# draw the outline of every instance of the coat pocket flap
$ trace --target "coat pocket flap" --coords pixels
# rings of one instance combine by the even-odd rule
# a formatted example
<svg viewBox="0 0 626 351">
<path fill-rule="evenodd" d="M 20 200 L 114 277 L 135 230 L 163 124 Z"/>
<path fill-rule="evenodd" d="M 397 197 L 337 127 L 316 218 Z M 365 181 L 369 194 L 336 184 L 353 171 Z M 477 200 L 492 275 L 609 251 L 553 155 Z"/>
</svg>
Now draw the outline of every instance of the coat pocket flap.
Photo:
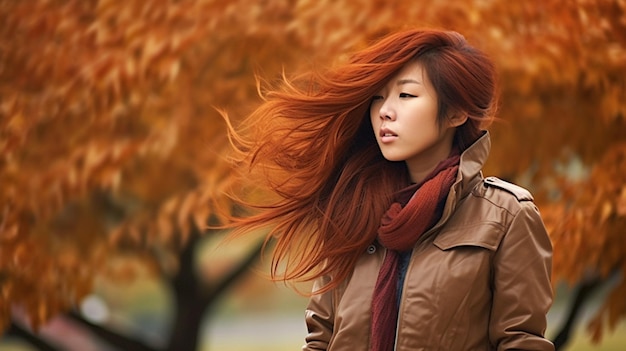
<svg viewBox="0 0 626 351">
<path fill-rule="evenodd" d="M 466 226 L 453 228 L 444 231 L 439 234 L 434 241 L 434 245 L 443 250 L 447 250 L 455 247 L 466 246 L 475 246 L 485 248 L 494 251 L 497 249 L 504 234 L 505 230 L 503 226 L 496 222 L 483 222 Z"/>
</svg>

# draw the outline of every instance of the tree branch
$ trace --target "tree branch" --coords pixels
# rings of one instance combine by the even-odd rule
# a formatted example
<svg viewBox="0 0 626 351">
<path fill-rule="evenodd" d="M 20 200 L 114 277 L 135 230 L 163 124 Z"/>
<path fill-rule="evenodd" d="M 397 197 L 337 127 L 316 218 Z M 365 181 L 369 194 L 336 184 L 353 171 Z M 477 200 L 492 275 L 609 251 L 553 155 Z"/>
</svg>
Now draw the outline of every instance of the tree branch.
<svg viewBox="0 0 626 351">
<path fill-rule="evenodd" d="M 139 341 L 130 338 L 93 323 L 87 320 L 75 312 L 71 312 L 67 315 L 74 321 L 85 327 L 94 334 L 108 343 L 121 349 L 127 351 L 158 351 L 158 349 L 147 345 Z"/>
<path fill-rule="evenodd" d="M 26 329 L 21 327 L 13 322 L 10 326 L 5 335 L 10 335 L 18 337 L 24 340 L 33 346 L 38 350 L 47 351 L 60 351 L 61 349 L 52 345 L 44 340 L 40 337 L 30 332 Z"/>
<path fill-rule="evenodd" d="M 565 322 L 556 336 L 554 340 L 555 351 L 564 349 L 569 342 L 571 337 L 571 334 L 577 322 L 581 309 L 594 292 L 603 284 L 605 280 L 596 275 L 593 278 L 585 280 L 579 283 L 578 288 L 570 305 Z"/>
<path fill-rule="evenodd" d="M 250 251 L 247 256 L 243 258 L 240 262 L 227 273 L 222 276 L 219 282 L 207 293 L 203 294 L 204 298 L 208 301 L 212 301 L 218 297 L 238 279 L 251 265 L 254 262 L 259 258 L 265 245 L 265 242 L 262 238 L 255 248 Z"/>
</svg>

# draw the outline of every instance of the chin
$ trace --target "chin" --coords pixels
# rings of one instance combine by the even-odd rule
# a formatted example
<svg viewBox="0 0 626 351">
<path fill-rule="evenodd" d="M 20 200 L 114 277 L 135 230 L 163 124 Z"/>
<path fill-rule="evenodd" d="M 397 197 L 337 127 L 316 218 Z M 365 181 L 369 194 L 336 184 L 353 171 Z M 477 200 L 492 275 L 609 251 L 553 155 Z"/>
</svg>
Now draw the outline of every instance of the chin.
<svg viewBox="0 0 626 351">
<path fill-rule="evenodd" d="M 401 162 L 405 161 L 405 158 L 397 156 L 398 155 L 387 155 L 383 153 L 383 157 L 388 161 L 393 162 Z"/>
</svg>

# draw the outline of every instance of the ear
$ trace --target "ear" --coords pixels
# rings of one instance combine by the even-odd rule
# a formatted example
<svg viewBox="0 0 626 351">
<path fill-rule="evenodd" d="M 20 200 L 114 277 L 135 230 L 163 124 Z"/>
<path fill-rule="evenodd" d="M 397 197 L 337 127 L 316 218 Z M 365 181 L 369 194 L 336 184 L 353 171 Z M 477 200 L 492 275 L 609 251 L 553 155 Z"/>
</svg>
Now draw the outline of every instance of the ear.
<svg viewBox="0 0 626 351">
<path fill-rule="evenodd" d="M 468 117 L 468 116 L 465 112 L 461 111 L 460 112 L 456 112 L 452 114 L 448 117 L 448 123 L 450 127 L 457 127 L 462 125 L 467 121 Z"/>
</svg>

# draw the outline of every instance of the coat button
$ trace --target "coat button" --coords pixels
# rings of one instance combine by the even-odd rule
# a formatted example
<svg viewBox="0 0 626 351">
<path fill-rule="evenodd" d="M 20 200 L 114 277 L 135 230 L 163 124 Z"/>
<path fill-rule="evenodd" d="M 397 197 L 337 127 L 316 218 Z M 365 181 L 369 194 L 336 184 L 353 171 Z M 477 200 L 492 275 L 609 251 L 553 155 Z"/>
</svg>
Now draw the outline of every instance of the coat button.
<svg viewBox="0 0 626 351">
<path fill-rule="evenodd" d="M 374 245 L 369 245 L 367 249 L 367 253 L 370 254 L 372 254 L 376 252 L 376 246 Z"/>
</svg>

